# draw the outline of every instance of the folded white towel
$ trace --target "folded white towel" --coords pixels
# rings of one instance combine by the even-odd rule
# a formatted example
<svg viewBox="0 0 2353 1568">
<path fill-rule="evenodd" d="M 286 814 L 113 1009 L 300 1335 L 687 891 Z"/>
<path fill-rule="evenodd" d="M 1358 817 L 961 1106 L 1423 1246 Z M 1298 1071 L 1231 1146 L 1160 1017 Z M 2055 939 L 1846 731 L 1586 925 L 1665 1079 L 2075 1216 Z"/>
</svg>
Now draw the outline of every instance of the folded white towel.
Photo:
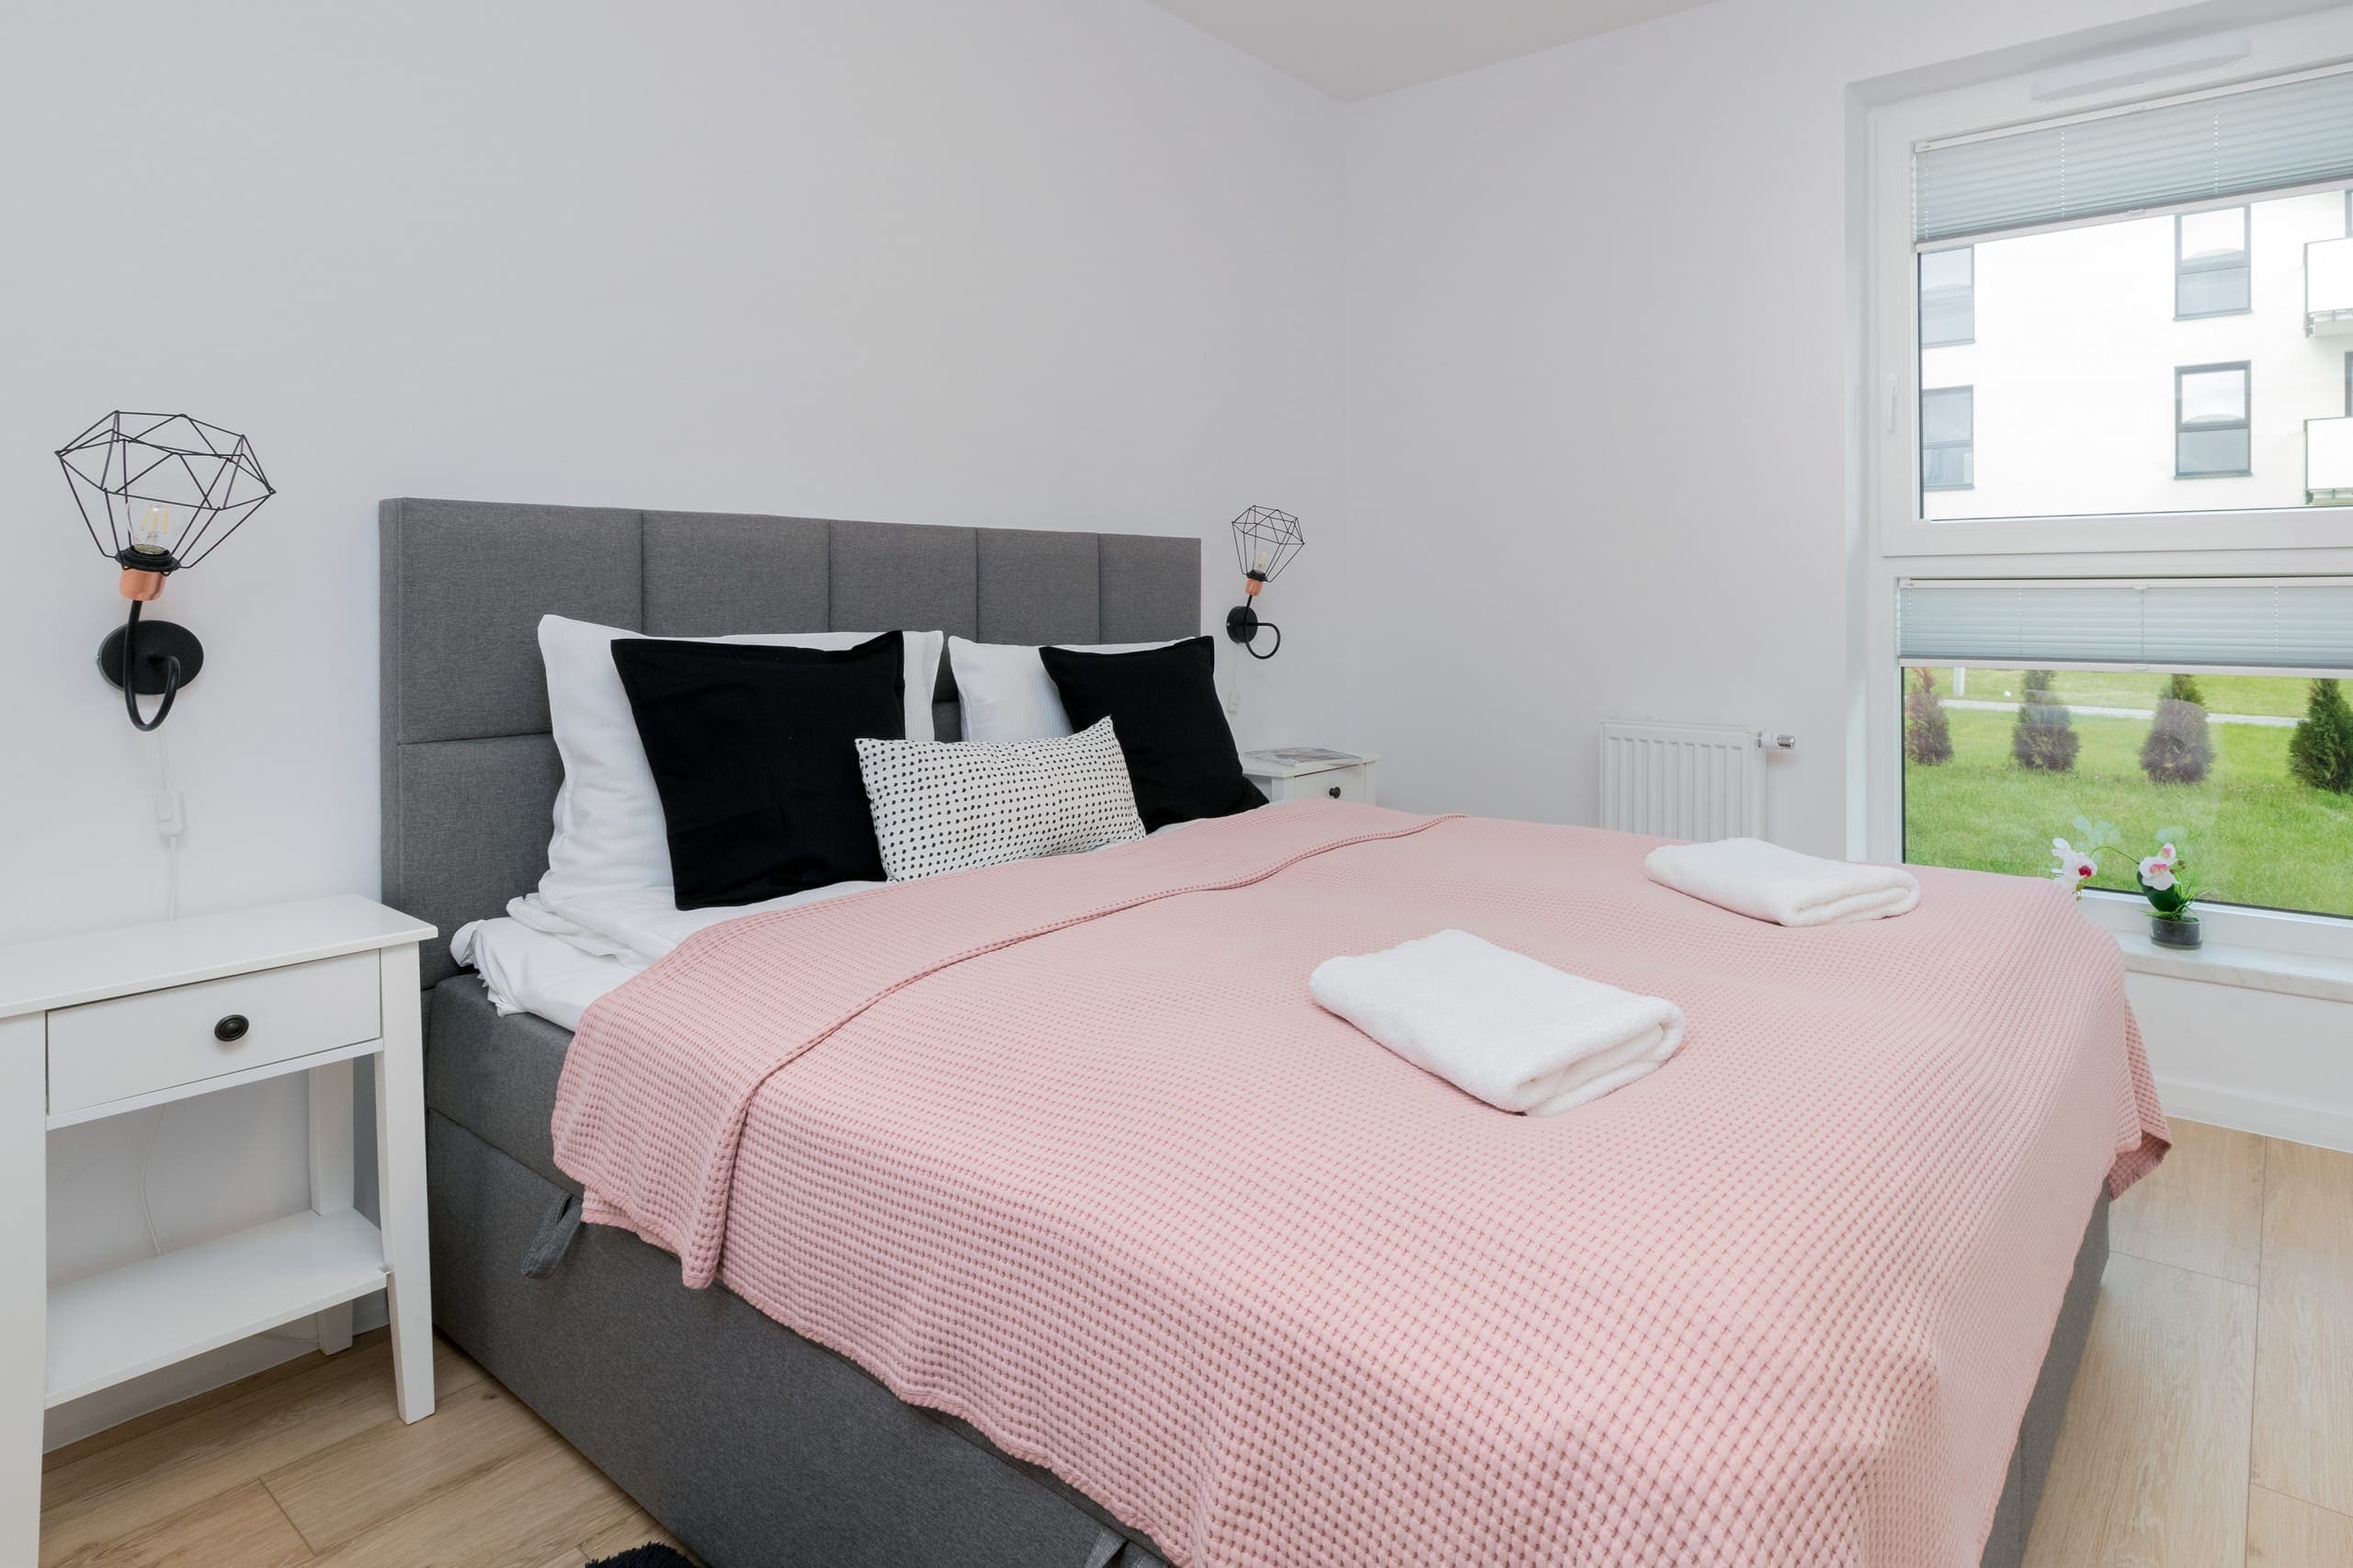
<svg viewBox="0 0 2353 1568">
<path fill-rule="evenodd" d="M 1325 960 L 1310 977 L 1314 1000 L 1399 1055 L 1498 1108 L 1543 1117 L 1574 1108 L 1653 1071 L 1676 1051 L 1684 1032 L 1685 1017 L 1677 1006 L 1576 976 L 1451 928 L 1375 954 Z"/>
<path fill-rule="evenodd" d="M 1652 851 L 1644 864 L 1652 881 L 1750 917 L 1794 927 L 1877 919 L 1904 914 L 1916 904 L 1921 894 L 1916 878 L 1901 868 L 1822 859 L 1753 838 L 1733 838 L 1711 843 L 1668 846 Z"/>
</svg>

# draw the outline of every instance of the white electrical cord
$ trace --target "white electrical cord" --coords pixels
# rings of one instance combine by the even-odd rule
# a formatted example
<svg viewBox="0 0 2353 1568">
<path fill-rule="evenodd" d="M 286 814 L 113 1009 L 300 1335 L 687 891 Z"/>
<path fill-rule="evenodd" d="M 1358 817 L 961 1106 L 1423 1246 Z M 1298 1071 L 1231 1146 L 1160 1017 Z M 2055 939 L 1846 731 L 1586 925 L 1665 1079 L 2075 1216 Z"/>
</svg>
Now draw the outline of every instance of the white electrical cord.
<svg viewBox="0 0 2353 1568">
<path fill-rule="evenodd" d="M 180 897 L 179 827 L 171 775 L 168 744 L 165 732 L 159 727 L 155 732 L 158 764 L 158 821 L 166 848 L 167 888 L 165 921 L 175 921 L 178 918 Z"/>
<path fill-rule="evenodd" d="M 158 770 L 155 812 L 159 834 L 165 842 L 166 854 L 166 921 L 177 921 L 180 903 L 180 838 L 185 827 L 184 807 L 173 787 L 167 737 L 159 725 L 155 733 Z M 169 1106 L 157 1108 L 141 1154 L 138 1174 L 138 1196 L 142 1220 L 153 1252 L 159 1257 L 164 1252 L 152 1206 L 151 1179 L 153 1155 Z M 255 1336 L 313 1345 L 319 1343 L 315 1324 L 309 1334 L 266 1330 Z"/>
<path fill-rule="evenodd" d="M 138 1176 L 138 1193 L 142 1215 L 153 1252 L 159 1256 L 164 1254 L 153 1215 L 150 1189 L 150 1175 L 153 1154 L 163 1124 L 166 1108 L 158 1107 L 154 1111 L 149 1132 L 141 1155 Z"/>
</svg>

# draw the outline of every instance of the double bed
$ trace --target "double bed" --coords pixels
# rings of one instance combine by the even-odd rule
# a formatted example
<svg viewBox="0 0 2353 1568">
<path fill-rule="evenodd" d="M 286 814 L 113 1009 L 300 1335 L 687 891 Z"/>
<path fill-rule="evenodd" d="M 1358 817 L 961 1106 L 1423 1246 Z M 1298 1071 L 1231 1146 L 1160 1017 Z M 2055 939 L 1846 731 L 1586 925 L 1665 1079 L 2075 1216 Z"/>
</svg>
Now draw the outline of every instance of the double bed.
<svg viewBox="0 0 2353 1568">
<path fill-rule="evenodd" d="M 720 926 L 595 1004 L 582 1035 L 493 1002 L 440 949 L 426 956 L 428 1143 L 438 1322 L 446 1332 L 710 1562 L 1041 1565 L 1573 1562 L 2018 1562 L 2105 1257 L 2105 1200 L 2163 1150 L 2117 976 L 2057 893 L 1949 872 L 1904 920 L 1802 933 L 1747 921 L 1642 882 L 1639 841 L 1597 833 L 1303 804 L 1204 824 L 1120 848 L 891 886 Z M 402 500 L 383 507 L 384 895 L 448 931 L 495 913 L 540 878 L 560 773 L 532 627 L 549 612 L 669 636 L 907 626 L 1002 643 L 1133 642 L 1193 634 L 1202 599 L 1197 540 Z M 1693 1021 L 1684 1054 L 1644 1083 L 1560 1119 L 1503 1117 L 1372 1047 L 1304 999 L 1301 965 L 1455 923 L 1684 1004 Z M 951 739 L 959 713 L 943 665 L 935 722 Z"/>
</svg>

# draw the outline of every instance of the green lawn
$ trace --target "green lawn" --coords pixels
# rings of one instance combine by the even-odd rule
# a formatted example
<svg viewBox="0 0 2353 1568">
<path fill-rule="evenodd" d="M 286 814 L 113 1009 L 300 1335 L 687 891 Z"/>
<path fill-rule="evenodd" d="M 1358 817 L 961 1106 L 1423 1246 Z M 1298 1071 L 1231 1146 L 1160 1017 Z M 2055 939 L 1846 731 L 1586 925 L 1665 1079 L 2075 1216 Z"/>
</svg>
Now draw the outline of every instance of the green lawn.
<svg viewBox="0 0 2353 1568">
<path fill-rule="evenodd" d="M 2306 710 L 2309 682 L 2299 677 L 2201 675 L 2196 677 L 2210 712 L 2302 718 Z M 2167 676 L 2162 672 L 2061 670 L 2054 672 L 2053 692 L 2062 703 L 2072 706 L 2115 707 L 2151 710 Z M 1959 695 L 1968 700 L 2018 701 L 2024 671 L 1980 667 L 1968 670 L 1965 692 L 1955 694 L 1950 668 L 1933 668 L 1938 694 L 1944 699 Z M 1906 672 L 1907 690 L 1913 677 Z"/>
<path fill-rule="evenodd" d="M 2305 788 L 2287 774 L 2288 728 L 2211 724 L 2217 759 L 2206 780 L 2197 785 L 2152 784 L 2138 766 L 2138 751 L 2149 727 L 2146 721 L 2075 716 L 2082 747 L 2072 773 L 2041 775 L 2017 767 L 2009 751 L 2012 713 L 1948 709 L 1955 757 L 1941 767 L 1905 766 L 1905 858 L 1912 862 L 2047 876 L 2052 836 L 2075 837 L 2075 816 L 2112 822 L 2124 837 L 2123 847 L 2103 853 L 2097 886 L 2133 892 L 2136 861 L 2153 851 L 2159 829 L 2180 827 L 2202 899 L 2353 916 L 2353 798 Z M 2211 704 L 2221 711 L 2229 680 L 2295 687 L 2301 699 L 2303 684 L 2253 677 L 2200 677 Z M 1973 671 L 1967 696 L 1978 698 L 1981 679 L 1993 687 L 2017 672 Z M 2099 674 L 2088 678 L 2126 683 L 2145 677 Z"/>
</svg>

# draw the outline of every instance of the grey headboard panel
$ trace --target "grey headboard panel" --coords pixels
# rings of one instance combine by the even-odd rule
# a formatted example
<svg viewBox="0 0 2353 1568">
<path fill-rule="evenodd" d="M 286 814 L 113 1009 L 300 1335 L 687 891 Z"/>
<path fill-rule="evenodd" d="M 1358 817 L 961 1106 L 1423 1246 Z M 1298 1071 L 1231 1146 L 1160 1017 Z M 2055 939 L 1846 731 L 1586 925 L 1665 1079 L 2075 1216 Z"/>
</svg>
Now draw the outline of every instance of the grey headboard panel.
<svg viewBox="0 0 2353 1568">
<path fill-rule="evenodd" d="M 1194 635 L 1199 628 L 1200 540 L 1189 538 L 957 528 L 750 516 L 402 499 L 381 503 L 382 886 L 385 902 L 434 923 L 445 935 L 423 954 L 426 986 L 453 971 L 446 935 L 534 887 L 543 868 L 560 767 L 551 735 L 535 624 L 551 612 L 662 635 L 921 628 L 999 642 L 1150 641 Z M 943 739 L 959 734 L 952 687 L 944 658 L 935 704 Z"/>
</svg>

